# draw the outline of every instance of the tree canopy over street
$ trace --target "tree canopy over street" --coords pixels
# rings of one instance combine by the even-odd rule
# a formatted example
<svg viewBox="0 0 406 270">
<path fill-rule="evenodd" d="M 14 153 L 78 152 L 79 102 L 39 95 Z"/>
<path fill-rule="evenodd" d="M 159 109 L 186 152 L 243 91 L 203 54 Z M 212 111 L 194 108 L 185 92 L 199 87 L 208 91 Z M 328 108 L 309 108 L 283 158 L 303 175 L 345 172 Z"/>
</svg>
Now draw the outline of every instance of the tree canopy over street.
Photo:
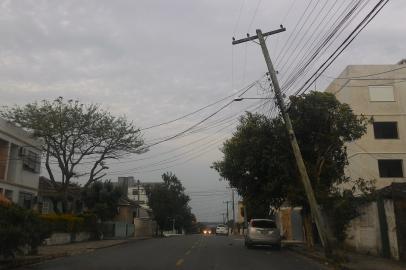
<svg viewBox="0 0 406 270">
<path fill-rule="evenodd" d="M 335 217 L 332 226 L 332 230 L 338 239 L 342 239 L 344 230 L 350 219 L 357 215 L 355 203 L 350 203 L 354 198 L 354 193 L 369 194 L 369 182 L 362 179 L 351 179 L 345 176 L 344 171 L 345 167 L 348 163 L 345 143 L 353 141 L 361 137 L 366 131 L 367 120 L 364 116 L 357 117 L 347 104 L 342 104 L 330 93 L 311 92 L 305 95 L 290 98 L 289 112 L 298 141 L 318 203 L 325 209 L 341 205 L 341 218 Z M 302 206 L 305 214 L 309 219 L 309 209 L 303 187 L 299 177 L 287 134 L 282 118 L 270 119 L 263 115 L 247 113 L 240 118 L 240 122 L 232 138 L 226 141 L 222 149 L 224 156 L 222 160 L 214 163 L 213 168 L 229 181 L 232 186 L 236 188 L 246 204 L 249 217 L 264 217 L 270 215 L 270 206 L 277 208 L 284 202 L 288 202 L 293 206 Z M 351 186 L 347 191 L 346 186 Z"/>
</svg>

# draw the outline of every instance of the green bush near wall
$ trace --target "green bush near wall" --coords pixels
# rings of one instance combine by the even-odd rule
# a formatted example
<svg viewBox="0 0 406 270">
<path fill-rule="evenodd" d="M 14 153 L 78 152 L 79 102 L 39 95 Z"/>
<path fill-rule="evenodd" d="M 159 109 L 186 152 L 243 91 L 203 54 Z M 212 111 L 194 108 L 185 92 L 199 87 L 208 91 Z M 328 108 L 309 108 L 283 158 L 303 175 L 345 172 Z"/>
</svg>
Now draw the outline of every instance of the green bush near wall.
<svg viewBox="0 0 406 270">
<path fill-rule="evenodd" d="M 7 258 L 14 257 L 17 252 L 21 251 L 22 248 L 29 247 L 32 253 L 36 252 L 37 248 L 48 235 L 49 233 L 37 213 L 20 207 L 16 205 L 0 205 L 0 256 Z"/>
</svg>

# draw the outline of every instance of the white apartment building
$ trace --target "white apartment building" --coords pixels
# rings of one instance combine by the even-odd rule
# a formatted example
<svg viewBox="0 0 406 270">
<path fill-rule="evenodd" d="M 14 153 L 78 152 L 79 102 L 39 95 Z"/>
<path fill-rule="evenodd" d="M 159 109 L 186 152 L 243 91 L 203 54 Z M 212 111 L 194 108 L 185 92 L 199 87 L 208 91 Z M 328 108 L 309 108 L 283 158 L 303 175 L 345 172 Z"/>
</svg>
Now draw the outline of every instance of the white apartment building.
<svg viewBox="0 0 406 270">
<path fill-rule="evenodd" d="M 132 200 L 137 202 L 140 206 L 144 208 L 149 209 L 148 202 L 148 197 L 145 189 L 143 183 L 142 183 L 138 181 L 133 185 L 128 187 L 128 195 L 127 193 L 128 198 Z"/>
<path fill-rule="evenodd" d="M 138 203 L 142 208 L 146 209 L 150 209 L 148 205 L 148 198 L 146 190 L 147 188 L 157 184 L 161 184 L 163 183 L 147 182 L 141 182 L 138 180 L 134 180 L 136 179 L 132 176 L 128 176 L 124 177 L 118 177 L 118 180 L 117 185 L 121 187 L 124 191 L 125 192 L 127 192 L 127 196 L 129 199 L 134 201 Z"/>
<path fill-rule="evenodd" d="M 29 134 L 22 129 L 15 126 L 0 118 L 0 193 L 15 203 L 27 208 L 31 208 L 38 193 L 38 188 L 41 164 L 41 157 L 40 142 L 31 138 Z"/>
<path fill-rule="evenodd" d="M 335 94 L 339 101 L 349 104 L 355 114 L 367 116 L 372 121 L 368 125 L 366 134 L 360 139 L 348 145 L 348 157 L 349 165 L 346 172 L 347 176 L 354 178 L 375 179 L 377 189 L 387 186 L 394 182 L 406 182 L 405 173 L 406 151 L 406 65 L 401 63 L 396 65 L 355 65 L 347 66 L 341 74 L 328 87 L 325 91 Z"/>
</svg>

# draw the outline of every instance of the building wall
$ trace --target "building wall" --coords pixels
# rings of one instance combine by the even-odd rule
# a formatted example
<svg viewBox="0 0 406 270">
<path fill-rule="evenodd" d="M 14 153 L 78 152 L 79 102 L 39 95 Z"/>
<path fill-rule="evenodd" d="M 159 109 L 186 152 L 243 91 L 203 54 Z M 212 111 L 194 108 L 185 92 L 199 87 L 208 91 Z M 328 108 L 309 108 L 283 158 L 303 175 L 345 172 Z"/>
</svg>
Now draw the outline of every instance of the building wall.
<svg viewBox="0 0 406 270">
<path fill-rule="evenodd" d="M 375 179 L 377 189 L 390 185 L 393 182 L 406 182 L 405 172 L 406 154 L 406 83 L 400 80 L 406 78 L 406 65 L 357 65 L 355 66 L 349 66 L 340 74 L 339 79 L 334 80 L 326 90 L 328 92 L 334 93 L 341 102 L 349 104 L 356 115 L 363 115 L 376 122 L 397 122 L 398 130 L 398 139 L 375 139 L 372 122 L 368 124 L 367 133 L 360 139 L 347 145 L 348 151 L 349 165 L 346 170 L 346 174 L 353 178 Z M 380 177 L 379 173 L 378 164 L 378 159 L 399 159 L 403 160 L 403 177 L 390 178 Z M 394 101 L 370 101 L 369 86 L 392 86 L 394 93 Z M 399 69 L 393 72 L 386 72 L 394 69 Z M 366 76 L 369 74 L 378 74 L 380 75 Z"/>
<path fill-rule="evenodd" d="M 30 205 L 29 200 L 33 201 L 34 197 L 37 196 L 40 171 L 29 170 L 24 166 L 23 157 L 24 151 L 29 151 L 38 156 L 39 163 L 41 154 L 40 147 L 40 143 L 37 141 L 32 139 L 28 133 L 23 130 L 8 123 L 4 119 L 0 119 L 0 192 L 11 199 L 15 203 L 25 206 Z M 36 168 L 39 169 L 40 162 Z"/>
<path fill-rule="evenodd" d="M 368 125 L 366 134 L 360 139 L 347 145 L 347 151 L 349 164 L 346 169 L 345 174 L 354 180 L 359 178 L 374 180 L 377 189 L 385 187 L 394 182 L 406 182 L 405 174 L 406 152 L 406 83 L 402 81 L 406 76 L 406 65 L 353 65 L 346 68 L 328 87 L 325 91 L 335 94 L 338 100 L 349 105 L 357 116 L 363 115 L 371 121 Z M 346 242 L 347 246 L 358 251 L 375 255 L 380 255 L 382 250 L 381 235 L 377 206 L 375 202 L 361 208 L 362 215 L 352 220 L 347 231 L 348 235 Z M 399 259 L 398 241 L 396 231 L 396 220 L 393 201 L 385 200 L 384 205 L 388 227 L 388 232 L 391 256 L 392 258 Z M 399 159 L 403 162 L 402 167 L 403 177 L 381 177 L 377 160 Z M 386 139 L 377 139 L 373 127 L 373 122 L 397 122 L 398 138 Z M 387 90 L 393 89 L 393 101 L 388 98 L 384 101 L 375 101 L 369 88 L 385 86 Z M 380 98 L 383 94 L 388 92 L 380 92 Z"/>
<path fill-rule="evenodd" d="M 347 234 L 348 236 L 345 242 L 348 247 L 362 253 L 376 255 L 380 255 L 382 251 L 381 234 L 376 201 L 360 208 L 362 214 L 358 217 L 352 220 L 347 230 Z M 392 200 L 385 200 L 384 205 L 388 229 L 388 234 L 391 257 L 395 259 L 399 259 L 399 255 L 397 239 L 394 206 Z"/>
<path fill-rule="evenodd" d="M 133 224 L 134 218 L 136 215 L 136 209 L 132 206 L 119 206 L 118 208 L 118 212 L 117 216 L 113 219 L 116 221 L 132 224 Z"/>
</svg>

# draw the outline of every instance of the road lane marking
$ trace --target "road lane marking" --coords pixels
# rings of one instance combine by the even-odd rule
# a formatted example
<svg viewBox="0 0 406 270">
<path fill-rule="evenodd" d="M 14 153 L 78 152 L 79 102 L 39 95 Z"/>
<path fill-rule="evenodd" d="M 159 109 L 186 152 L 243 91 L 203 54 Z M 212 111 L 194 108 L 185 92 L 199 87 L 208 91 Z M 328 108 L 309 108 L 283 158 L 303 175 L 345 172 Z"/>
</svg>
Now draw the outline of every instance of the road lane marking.
<svg viewBox="0 0 406 270">
<path fill-rule="evenodd" d="M 180 267 L 182 265 L 184 261 L 184 259 L 179 259 L 176 263 L 176 267 Z"/>
</svg>

